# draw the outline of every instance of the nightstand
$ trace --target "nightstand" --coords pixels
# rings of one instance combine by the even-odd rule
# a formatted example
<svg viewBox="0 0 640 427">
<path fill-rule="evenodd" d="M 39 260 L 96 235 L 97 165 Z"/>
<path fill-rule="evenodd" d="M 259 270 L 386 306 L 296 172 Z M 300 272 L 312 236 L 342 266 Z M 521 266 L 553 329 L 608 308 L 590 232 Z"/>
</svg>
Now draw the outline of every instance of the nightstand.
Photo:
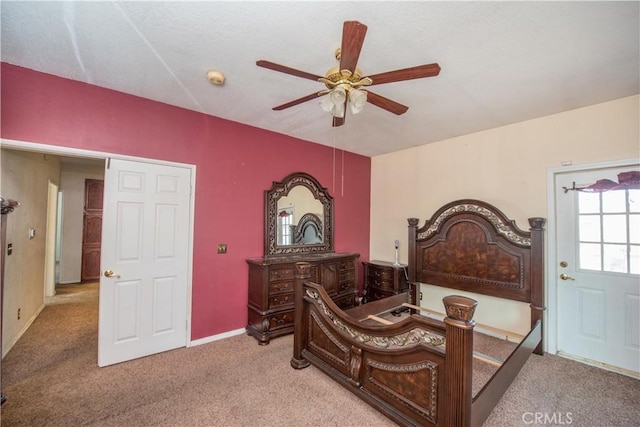
<svg viewBox="0 0 640 427">
<path fill-rule="evenodd" d="M 364 270 L 364 284 L 363 288 L 364 294 L 364 303 L 373 301 L 394 295 L 408 290 L 409 286 L 407 282 L 407 266 L 402 264 L 398 265 L 394 265 L 394 263 L 386 261 L 372 260 L 373 261 L 363 262 Z"/>
</svg>

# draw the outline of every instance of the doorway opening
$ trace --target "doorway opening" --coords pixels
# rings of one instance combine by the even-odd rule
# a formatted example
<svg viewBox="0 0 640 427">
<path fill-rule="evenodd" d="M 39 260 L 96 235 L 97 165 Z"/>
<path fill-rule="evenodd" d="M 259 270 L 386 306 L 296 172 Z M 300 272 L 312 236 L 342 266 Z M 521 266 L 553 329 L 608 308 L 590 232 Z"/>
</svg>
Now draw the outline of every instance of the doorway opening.
<svg viewBox="0 0 640 427">
<path fill-rule="evenodd" d="M 126 160 L 133 165 L 139 164 L 148 167 L 161 167 L 178 169 L 188 171 L 186 175 L 186 186 L 189 190 L 189 195 L 195 186 L 195 169 L 193 165 L 189 165 L 149 159 L 144 159 L 99 152 L 18 141 L 2 140 L 2 148 L 6 149 L 60 157 L 81 163 L 89 161 L 103 165 L 99 178 L 104 178 L 104 167 L 106 159 L 118 160 Z M 185 302 L 179 309 L 184 312 L 187 320 L 181 322 L 182 329 L 186 331 L 180 346 L 190 346 L 191 312 L 191 269 L 193 254 L 193 227 L 194 201 L 191 195 L 187 204 L 186 213 L 179 222 L 186 227 L 182 236 L 187 236 L 186 243 L 180 252 L 183 256 L 187 267 L 180 280 L 187 296 L 179 301 Z M 54 274 L 48 273 L 47 284 L 40 285 L 46 290 L 40 295 L 46 295 L 52 293 L 47 287 L 52 287 L 49 283 L 57 284 L 74 283 L 82 282 L 80 275 L 81 262 L 77 261 L 78 277 L 65 276 L 64 265 L 57 262 L 65 255 L 65 250 L 57 243 L 49 244 L 48 252 L 54 254 L 48 256 L 45 263 L 47 267 L 53 266 Z M 58 198 L 52 196 L 48 199 L 63 200 L 56 211 L 61 213 L 61 206 L 68 205 L 71 195 L 61 185 Z M 59 242 L 63 240 L 64 227 L 61 215 L 57 215 L 54 242 Z M 99 262 L 93 262 L 98 268 L 99 281 L 103 279 Z M 165 209 L 161 214 L 161 218 L 169 218 L 169 210 Z M 28 324 L 16 337 L 14 343 L 28 327 Z M 82 224 L 83 209 L 80 209 L 80 218 L 78 222 Z M 11 348 L 12 344 L 6 346 L 5 353 Z M 84 200 L 84 189 L 80 192 Z M 79 250 L 78 261 L 82 257 Z M 34 314 L 33 318 L 37 317 L 39 311 Z M 102 301 L 100 301 L 100 309 L 102 312 Z M 166 237 L 161 243 L 166 243 Z M 87 279 L 87 283 L 94 281 Z M 81 183 L 84 187 L 84 178 Z"/>
</svg>

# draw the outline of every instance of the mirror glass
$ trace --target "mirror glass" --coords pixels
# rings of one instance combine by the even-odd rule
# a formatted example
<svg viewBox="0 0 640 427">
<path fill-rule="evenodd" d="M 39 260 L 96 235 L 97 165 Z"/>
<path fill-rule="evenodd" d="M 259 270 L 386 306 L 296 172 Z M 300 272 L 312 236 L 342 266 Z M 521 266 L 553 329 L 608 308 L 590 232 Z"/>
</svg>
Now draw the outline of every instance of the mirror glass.
<svg viewBox="0 0 640 427">
<path fill-rule="evenodd" d="M 281 245 L 322 243 L 323 239 L 322 231 L 323 211 L 322 203 L 316 198 L 306 186 L 302 185 L 298 185 L 291 188 L 289 194 L 280 198 L 277 203 L 278 210 L 277 243 Z"/>
<path fill-rule="evenodd" d="M 266 220 L 265 245 L 265 255 L 275 255 L 320 252 L 328 252 L 332 250 L 332 199 L 325 188 L 321 187 L 315 179 L 307 174 L 299 172 L 287 176 L 280 182 L 274 182 L 272 188 L 265 192 L 265 216 Z"/>
</svg>

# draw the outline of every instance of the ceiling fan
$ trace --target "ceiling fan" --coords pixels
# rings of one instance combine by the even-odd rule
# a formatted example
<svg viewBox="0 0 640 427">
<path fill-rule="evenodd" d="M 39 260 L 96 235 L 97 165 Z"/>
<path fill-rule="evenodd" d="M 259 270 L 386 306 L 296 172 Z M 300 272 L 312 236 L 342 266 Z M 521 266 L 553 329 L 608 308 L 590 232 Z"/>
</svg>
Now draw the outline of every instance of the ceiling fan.
<svg viewBox="0 0 640 427">
<path fill-rule="evenodd" d="M 303 78 L 314 80 L 325 84 L 325 89 L 291 101 L 273 108 L 273 110 L 280 111 L 319 97 L 329 95 L 321 101 L 321 105 L 324 110 L 333 113 L 333 127 L 344 125 L 345 113 L 348 104 L 353 115 L 361 110 L 366 102 L 370 103 L 397 115 L 403 114 L 408 110 L 406 106 L 362 88 L 369 86 L 400 81 L 437 76 L 440 71 L 440 66 L 436 63 L 423 65 L 366 76 L 365 77 L 357 66 L 367 29 L 365 25 L 356 21 L 345 21 L 343 27 L 341 47 L 337 49 L 335 55 L 340 65 L 331 68 L 322 76 L 295 69 L 264 60 L 257 61 L 256 65 L 276 71 Z"/>
</svg>

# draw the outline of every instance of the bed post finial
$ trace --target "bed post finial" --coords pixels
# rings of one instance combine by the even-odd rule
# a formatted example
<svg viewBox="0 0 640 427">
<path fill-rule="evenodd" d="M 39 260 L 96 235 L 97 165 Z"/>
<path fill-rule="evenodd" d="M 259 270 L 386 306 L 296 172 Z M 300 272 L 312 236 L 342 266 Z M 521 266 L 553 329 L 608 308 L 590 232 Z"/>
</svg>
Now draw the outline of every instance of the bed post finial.
<svg viewBox="0 0 640 427">
<path fill-rule="evenodd" d="M 449 411 L 445 416 L 450 421 L 445 425 L 460 426 L 469 426 L 471 421 L 472 386 L 473 334 L 475 323 L 473 316 L 478 302 L 466 297 L 454 295 L 445 297 L 443 301 L 447 316 L 444 320 L 446 332 L 447 367 L 445 371 L 445 399 L 450 402 Z"/>
<path fill-rule="evenodd" d="M 466 297 L 453 295 L 444 297 L 443 301 L 448 319 L 449 318 L 466 323 L 474 323 L 473 318 L 477 305 L 477 301 Z"/>
<path fill-rule="evenodd" d="M 295 294 L 294 305 L 295 309 L 294 314 L 294 338 L 293 355 L 290 363 L 293 368 L 300 369 L 307 367 L 310 363 L 302 357 L 302 350 L 306 347 L 306 343 L 302 340 L 306 338 L 304 333 L 306 326 L 304 315 L 304 307 L 303 303 L 304 293 L 304 282 L 310 279 L 310 274 L 311 264 L 308 262 L 297 262 L 295 265 Z"/>
</svg>

